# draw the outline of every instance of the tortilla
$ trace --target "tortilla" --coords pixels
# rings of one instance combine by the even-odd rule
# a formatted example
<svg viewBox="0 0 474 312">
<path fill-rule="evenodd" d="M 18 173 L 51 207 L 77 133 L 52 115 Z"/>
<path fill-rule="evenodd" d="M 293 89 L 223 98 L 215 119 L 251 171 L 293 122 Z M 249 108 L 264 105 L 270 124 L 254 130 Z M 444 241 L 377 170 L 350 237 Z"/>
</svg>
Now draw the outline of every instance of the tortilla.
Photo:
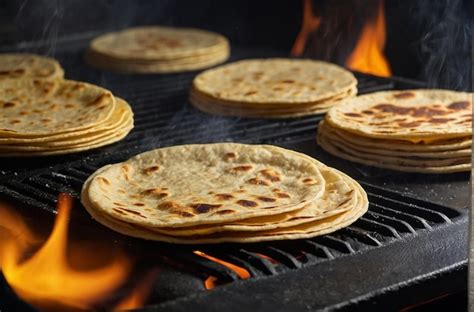
<svg viewBox="0 0 474 312">
<path fill-rule="evenodd" d="M 298 105 L 298 107 L 281 107 L 281 105 L 266 105 L 261 104 L 257 107 L 252 107 L 247 103 L 229 103 L 200 94 L 193 89 L 190 94 L 190 100 L 193 105 L 200 110 L 208 113 L 226 116 L 277 118 L 281 118 L 296 117 L 319 114 L 325 113 L 331 107 L 338 104 L 342 99 L 353 96 L 357 93 L 357 89 L 354 87 L 343 94 L 320 102 L 302 105 Z"/>
<path fill-rule="evenodd" d="M 357 196 L 350 182 L 346 181 L 345 177 L 333 168 L 323 167 L 319 169 L 325 181 L 325 188 L 324 192 L 320 198 L 310 203 L 301 209 L 277 215 L 257 217 L 225 224 L 196 226 L 187 228 L 149 228 L 150 230 L 169 235 L 176 236 L 209 235 L 213 233 L 235 231 L 261 231 L 279 228 L 289 227 L 322 219 L 339 214 L 353 208 L 356 202 Z"/>
<path fill-rule="evenodd" d="M 224 62 L 229 56 L 230 52 L 228 40 L 219 34 L 203 30 L 188 28 L 179 28 L 155 26 L 147 26 L 126 29 L 121 31 L 105 34 L 93 40 L 85 56 L 86 61 L 93 66 L 103 69 L 120 72 L 137 73 L 154 73 L 177 72 L 201 69 Z"/>
<path fill-rule="evenodd" d="M 90 47 L 94 52 L 120 59 L 131 60 L 174 60 L 187 57 L 193 57 L 197 55 L 204 55 L 228 48 L 228 41 L 225 37 L 213 32 L 198 29 L 155 26 L 145 26 L 126 29 L 118 32 L 108 33 L 97 38 L 92 41 Z"/>
<path fill-rule="evenodd" d="M 432 142 L 428 144 L 414 143 L 407 141 L 399 143 L 394 140 L 375 139 L 371 138 L 367 139 L 362 137 L 357 136 L 347 132 L 335 129 L 325 122 L 321 121 L 318 127 L 318 131 L 322 134 L 335 145 L 341 145 L 354 151 L 360 153 L 375 155 L 380 155 L 380 157 L 405 157 L 418 159 L 423 158 L 450 159 L 460 157 L 471 157 L 471 151 L 470 144 L 465 143 L 472 143 L 472 140 L 468 139 L 452 141 L 448 142 L 444 141 Z"/>
<path fill-rule="evenodd" d="M 329 111 L 325 120 L 333 127 L 365 137 L 404 140 L 415 142 L 464 137 L 472 135 L 472 93 L 441 90 L 406 90 L 402 91 L 385 91 L 373 93 L 346 100 L 335 108 Z"/>
<path fill-rule="evenodd" d="M 421 161 L 417 164 L 409 164 L 401 160 L 387 159 L 383 157 L 372 157 L 353 152 L 348 149 L 343 149 L 335 145 L 322 134 L 318 132 L 317 140 L 318 144 L 325 150 L 331 154 L 347 160 L 366 165 L 406 172 L 431 173 L 448 173 L 470 171 L 471 169 L 471 163 L 469 158 L 460 160 L 461 164 L 453 160 L 453 163 L 441 164 L 425 163 Z"/>
<path fill-rule="evenodd" d="M 410 155 L 415 155 L 419 154 L 428 155 L 439 155 L 448 151 L 471 150 L 472 140 L 470 136 L 458 138 L 444 139 L 424 141 L 420 141 L 415 143 L 407 140 L 387 139 L 372 138 L 360 136 L 334 127 L 324 121 L 320 121 L 318 128 L 318 132 L 323 132 L 329 138 L 343 141 L 351 145 L 356 146 L 361 149 L 365 149 L 382 153 L 385 151 L 390 154 L 405 153 L 410 153 Z"/>
<path fill-rule="evenodd" d="M 115 99 L 110 91 L 87 83 L 65 80 L 52 81 L 33 79 L 10 79 L 3 81 L 0 87 L 0 137 L 7 138 L 26 138 L 39 137 L 83 130 L 94 127 L 108 119 L 112 114 L 115 108 Z"/>
<path fill-rule="evenodd" d="M 128 103 L 120 98 L 116 98 L 116 104 L 115 109 L 110 118 L 104 123 L 96 127 L 90 128 L 83 131 L 73 132 L 43 137 L 25 138 L 0 138 L 0 157 L 28 157 L 37 156 L 60 155 L 84 151 L 114 143 L 125 138 L 134 127 L 133 113 Z"/>
<path fill-rule="evenodd" d="M 134 224 L 113 218 L 112 216 L 100 213 L 97 209 L 94 209 L 88 197 L 88 193 L 83 191 L 81 199 L 86 209 L 96 221 L 113 230 L 126 235 L 151 240 L 182 244 L 220 243 L 227 242 L 232 242 L 247 243 L 276 240 L 309 238 L 333 232 L 350 225 L 363 215 L 368 210 L 368 202 L 367 195 L 360 185 L 349 177 L 341 173 L 346 181 L 348 181 L 357 195 L 357 200 L 353 207 L 349 210 L 328 218 L 305 223 L 301 225 L 290 227 L 258 232 L 250 232 L 246 231 L 238 232 L 223 232 L 210 235 L 195 235 L 191 237 L 176 237 L 164 234 L 158 233 L 147 228 L 143 228 Z M 108 168 L 107 166 L 99 170 L 88 179 L 84 185 L 84 189 L 88 189 L 94 176 L 100 174 Z M 308 159 L 308 156 L 301 156 Z"/>
<path fill-rule="evenodd" d="M 86 129 L 81 131 L 69 132 L 41 137 L 27 138 L 7 138 L 9 137 L 0 138 L 0 148 L 13 148 L 25 146 L 32 147 L 43 147 L 54 146 L 73 145 L 91 141 L 112 134 L 131 122 L 133 123 L 133 113 L 129 104 L 122 99 L 116 97 L 116 107 L 110 117 L 104 123 L 99 126 Z"/>
<path fill-rule="evenodd" d="M 64 71 L 58 62 L 51 58 L 33 54 L 21 53 L 2 53 L 0 56 L 0 81 L 6 79 L 14 79 L 31 78 L 53 80 L 62 79 L 64 76 Z"/>
<path fill-rule="evenodd" d="M 158 227 L 186 227 L 195 225 L 221 223 L 245 219 L 253 217 L 274 215 L 299 209 L 322 195 L 325 182 L 316 164 L 282 148 L 263 145 L 250 145 L 227 143 L 187 145 L 158 149 L 138 155 L 125 162 L 110 166 L 99 175 L 93 177 L 88 188 L 83 188 L 82 197 L 87 196 L 93 208 L 114 218 L 141 226 Z"/>
<path fill-rule="evenodd" d="M 320 61 L 296 59 L 259 59 L 239 61 L 208 70 L 196 76 L 193 82 L 193 88 L 198 91 L 209 96 L 227 101 L 232 101 L 240 103 L 251 103 L 257 105 L 261 103 L 283 104 L 281 105 L 311 103 L 338 95 L 356 86 L 357 82 L 352 73 L 336 65 Z"/>
</svg>

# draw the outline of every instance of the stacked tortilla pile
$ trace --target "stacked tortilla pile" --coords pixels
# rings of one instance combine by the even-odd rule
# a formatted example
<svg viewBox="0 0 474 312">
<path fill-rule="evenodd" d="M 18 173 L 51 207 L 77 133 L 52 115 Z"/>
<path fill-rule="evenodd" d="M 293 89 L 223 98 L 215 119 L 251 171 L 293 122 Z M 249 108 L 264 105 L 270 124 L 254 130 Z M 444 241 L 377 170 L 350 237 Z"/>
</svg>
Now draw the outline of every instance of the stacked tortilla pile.
<svg viewBox="0 0 474 312">
<path fill-rule="evenodd" d="M 163 73 L 189 71 L 205 68 L 224 62 L 229 56 L 230 51 L 228 40 L 219 34 L 203 30 L 186 28 L 176 28 L 153 26 L 126 29 L 122 31 L 105 34 L 93 40 L 86 54 L 86 61 L 93 66 L 103 69 L 120 72 L 137 73 Z"/>
<path fill-rule="evenodd" d="M 58 62 L 51 58 L 32 54 L 22 53 L 5 53 L 0 55 L 0 81 L 7 79 L 35 78 L 48 80 L 61 79 L 64 77 L 64 71 Z"/>
<path fill-rule="evenodd" d="M 406 91 L 384 91 L 353 98 L 330 110 L 319 127 L 317 141 L 329 153 L 354 162 L 379 167 L 409 172 L 440 173 L 471 171 L 472 115 L 472 93 L 457 92 L 442 90 L 408 90 Z"/>
<path fill-rule="evenodd" d="M 368 203 L 366 194 L 357 182 L 344 174 L 305 155 L 277 147 L 265 145 L 248 145 L 228 143 L 188 145 L 157 149 L 136 156 L 124 162 L 106 166 L 96 171 L 84 184 L 81 197 L 82 203 L 94 219 L 117 232 L 145 239 L 184 244 L 234 242 L 253 242 L 275 240 L 307 238 L 329 233 L 351 224 L 367 211 Z"/>
<path fill-rule="evenodd" d="M 296 117 L 323 113 L 343 99 L 357 95 L 357 81 L 352 73 L 336 65 L 320 61 L 293 59 L 277 59 L 264 59 L 246 60 L 224 65 L 214 69 L 208 70 L 198 75 L 194 80 L 190 96 L 191 103 L 200 110 L 213 114 L 230 116 L 277 118 Z"/>
<path fill-rule="evenodd" d="M 39 79 L 33 74 L 20 78 L 10 78 L 1 80 L 0 87 L 0 157 L 53 155 L 64 154 L 87 150 L 116 142 L 125 137 L 133 127 L 133 114 L 130 107 L 124 100 L 114 97 L 110 91 L 87 83 L 58 79 Z M 27 68 L 25 72 L 34 73 L 35 69 Z M 4 60 L 0 54 L 0 65 Z"/>
</svg>

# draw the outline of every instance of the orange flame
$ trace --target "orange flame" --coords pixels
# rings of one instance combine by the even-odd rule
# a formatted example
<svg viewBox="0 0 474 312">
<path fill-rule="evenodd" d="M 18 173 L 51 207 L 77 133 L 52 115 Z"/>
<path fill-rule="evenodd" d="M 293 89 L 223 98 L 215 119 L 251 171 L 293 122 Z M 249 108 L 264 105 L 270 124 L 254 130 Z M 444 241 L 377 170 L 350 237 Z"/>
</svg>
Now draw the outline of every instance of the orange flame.
<svg viewBox="0 0 474 312">
<path fill-rule="evenodd" d="M 346 66 L 351 69 L 357 71 L 385 77 L 387 77 L 391 75 L 390 67 L 383 53 L 385 45 L 386 33 L 384 2 L 380 0 L 377 14 L 373 20 L 367 21 L 363 28 L 357 44 L 346 62 Z"/>
<path fill-rule="evenodd" d="M 236 265 L 217 258 L 206 254 L 200 251 L 196 250 L 193 253 L 200 256 L 208 259 L 217 263 L 221 264 L 231 270 L 235 272 L 239 278 L 243 279 L 247 279 L 250 278 L 250 273 L 245 269 Z M 210 276 L 204 281 L 205 288 L 209 290 L 210 289 L 214 288 L 217 284 L 218 281 L 216 277 L 212 276 Z"/>
<path fill-rule="evenodd" d="M 147 274 L 135 287 L 132 291 L 127 297 L 123 299 L 115 306 L 114 311 L 130 310 L 142 307 L 144 305 L 152 290 L 152 287 L 158 273 L 158 269 L 155 269 Z"/>
<path fill-rule="evenodd" d="M 309 35 L 318 28 L 321 22 L 320 17 L 314 15 L 313 10 L 312 0 L 303 0 L 303 16 L 302 25 L 299 33 L 294 43 L 290 53 L 293 56 L 300 56 L 303 54 Z"/>
<path fill-rule="evenodd" d="M 39 307 L 63 306 L 71 308 L 82 309 L 92 308 L 94 304 L 117 288 L 127 277 L 131 268 L 131 261 L 122 253 L 110 248 L 105 248 L 110 260 L 107 264 L 97 268 L 81 271 L 77 270 L 71 266 L 72 259 L 68 255 L 67 251 L 75 255 L 74 263 L 84 266 L 93 262 L 97 248 L 89 250 L 82 248 L 78 251 L 77 246 L 70 246 L 72 250 L 67 249 L 67 231 L 72 201 L 70 196 L 61 193 L 58 202 L 58 213 L 52 233 L 42 247 L 29 259 L 22 261 L 27 250 L 37 239 L 28 229 L 19 216 L 8 211 L 6 207 L 0 206 L 0 250 L 2 257 L 0 257 L 0 267 L 3 271 L 6 279 L 18 295 L 28 302 Z"/>
</svg>

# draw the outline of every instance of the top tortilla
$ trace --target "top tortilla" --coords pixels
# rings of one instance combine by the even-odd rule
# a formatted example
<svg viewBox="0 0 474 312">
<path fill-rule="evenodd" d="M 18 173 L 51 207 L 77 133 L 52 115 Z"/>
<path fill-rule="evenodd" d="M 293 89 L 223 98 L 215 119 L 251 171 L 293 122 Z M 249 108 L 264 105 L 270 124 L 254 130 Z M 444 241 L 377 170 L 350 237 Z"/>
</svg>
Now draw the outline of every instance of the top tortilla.
<svg viewBox="0 0 474 312">
<path fill-rule="evenodd" d="M 208 96 L 227 101 L 243 103 L 268 104 L 304 104 L 311 103 L 334 97 L 344 93 L 356 86 L 357 81 L 352 73 L 336 65 L 320 61 L 297 59 L 289 59 L 274 58 L 270 59 L 256 59 L 239 61 L 208 70 L 196 76 L 193 82 L 193 89 Z"/>
<path fill-rule="evenodd" d="M 413 142 L 433 140 L 443 138 L 465 137 L 472 135 L 472 93 L 459 92 L 443 90 L 407 90 L 403 91 L 386 91 L 373 93 L 345 100 L 330 110 L 326 116 L 326 120 L 331 126 L 364 136 L 378 138 L 402 139 L 409 140 Z"/>
<path fill-rule="evenodd" d="M 90 128 L 108 119 L 114 110 L 115 106 L 115 99 L 110 91 L 87 83 L 66 80 L 56 81 L 33 79 L 6 79 L 0 85 L 0 137 L 29 137 L 53 135 Z"/>
<path fill-rule="evenodd" d="M 324 179 L 316 164 L 285 149 L 267 145 L 249 145 L 229 143 L 186 145 L 158 149 L 138 155 L 124 162 L 107 167 L 91 178 L 87 188 L 83 188 L 82 198 L 87 197 L 91 207 L 99 212 L 127 222 L 143 226 L 156 227 L 183 227 L 196 225 L 229 222 L 253 217 L 273 215 L 299 209 L 322 196 L 325 186 Z"/>
<path fill-rule="evenodd" d="M 135 60 L 165 60 L 192 57 L 228 49 L 229 45 L 227 39 L 221 35 L 213 32 L 198 29 L 186 28 L 179 28 L 155 26 L 146 26 L 126 29 L 118 32 L 109 33 L 101 36 L 95 39 L 91 42 L 90 49 L 95 52 L 120 59 Z"/>
<path fill-rule="evenodd" d="M 13 79 L 24 78 L 53 79 L 62 79 L 64 75 L 64 71 L 56 60 L 46 57 L 32 54 L 22 53 L 6 53 L 4 54 L 0 54 L 0 81 L 6 79 L 15 78 Z"/>
</svg>

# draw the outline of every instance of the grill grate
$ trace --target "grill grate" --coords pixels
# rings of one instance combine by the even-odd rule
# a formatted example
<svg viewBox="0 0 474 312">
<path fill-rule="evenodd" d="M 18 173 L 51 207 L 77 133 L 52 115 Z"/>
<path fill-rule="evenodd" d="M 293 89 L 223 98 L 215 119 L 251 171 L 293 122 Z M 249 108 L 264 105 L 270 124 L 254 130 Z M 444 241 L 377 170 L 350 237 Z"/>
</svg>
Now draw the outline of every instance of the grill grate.
<svg viewBox="0 0 474 312">
<path fill-rule="evenodd" d="M 0 197 L 32 209 L 39 209 L 55 214 L 56 197 L 59 192 L 67 192 L 78 199 L 83 182 L 92 172 L 106 164 L 122 161 L 137 153 L 157 147 L 188 143 L 227 141 L 254 143 L 268 143 L 280 145 L 311 154 L 350 174 L 360 181 L 369 196 L 370 205 L 368 213 L 350 226 L 337 232 L 312 239 L 266 243 L 207 245 L 196 247 L 202 252 L 246 269 L 253 278 L 278 275 L 282 273 L 362 254 L 371 250 L 387 248 L 397 243 L 405 242 L 426 232 L 433 232 L 464 220 L 468 214 L 465 210 L 455 209 L 436 201 L 415 198 L 381 184 L 374 183 L 376 179 L 388 180 L 380 171 L 363 170 L 340 160 L 335 160 L 320 150 L 316 149 L 314 141 L 319 116 L 280 120 L 228 118 L 207 115 L 192 108 L 187 99 L 187 92 L 195 73 L 166 75 L 130 76 L 103 74 L 86 67 L 82 62 L 81 52 L 85 44 L 76 43 L 72 48 L 60 50 L 57 56 L 64 65 L 68 77 L 98 83 L 108 88 L 131 103 L 135 114 L 136 127 L 126 139 L 111 146 L 74 155 L 22 160 L 14 159 L 3 159 L 0 164 Z M 153 243 L 153 249 L 158 250 L 162 260 L 180 270 L 186 270 L 203 279 L 210 275 L 217 277 L 220 283 L 230 283 L 240 279 L 236 273 L 224 266 L 194 254 L 192 247 Z M 393 78 L 387 79 L 357 73 L 359 93 L 366 93 L 380 90 L 423 87 L 423 85 L 407 80 Z M 233 53 L 233 60 L 242 58 L 283 55 L 274 51 L 237 49 Z M 85 212 L 76 216 L 84 227 L 98 227 Z M 397 176 L 397 184 L 410 186 L 412 175 L 402 174 Z M 462 193 L 467 186 L 468 176 L 460 175 L 458 179 L 463 187 L 455 187 L 455 192 Z M 421 176 L 424 184 L 429 185 L 429 181 Z M 136 240 L 130 239 L 130 245 L 136 244 Z M 304 141 L 306 147 L 300 146 Z"/>
<path fill-rule="evenodd" d="M 213 246 L 195 247 L 209 255 L 237 265 L 246 269 L 254 277 L 269 275 L 273 275 L 302 267 L 379 247 L 417 235 L 419 231 L 428 230 L 451 223 L 465 213 L 461 211 L 423 201 L 400 198 L 399 194 L 385 190 L 369 184 L 361 183 L 368 194 L 370 204 L 368 213 L 349 227 L 324 236 L 306 240 L 285 242 L 260 243 L 248 245 L 232 244 Z M 102 160 L 95 166 L 90 165 L 74 168 L 64 168 L 60 170 L 31 176 L 20 181 L 9 181 L 0 188 L 0 195 L 10 200 L 54 212 L 58 192 L 66 192 L 78 198 L 83 182 L 92 172 L 103 164 Z M 187 247 L 182 247 L 179 254 L 174 252 L 172 257 L 185 265 L 191 264 L 194 269 L 217 277 L 222 281 L 232 281 L 238 279 L 237 275 L 226 267 L 209 260 L 193 254 L 191 249 Z"/>
</svg>

